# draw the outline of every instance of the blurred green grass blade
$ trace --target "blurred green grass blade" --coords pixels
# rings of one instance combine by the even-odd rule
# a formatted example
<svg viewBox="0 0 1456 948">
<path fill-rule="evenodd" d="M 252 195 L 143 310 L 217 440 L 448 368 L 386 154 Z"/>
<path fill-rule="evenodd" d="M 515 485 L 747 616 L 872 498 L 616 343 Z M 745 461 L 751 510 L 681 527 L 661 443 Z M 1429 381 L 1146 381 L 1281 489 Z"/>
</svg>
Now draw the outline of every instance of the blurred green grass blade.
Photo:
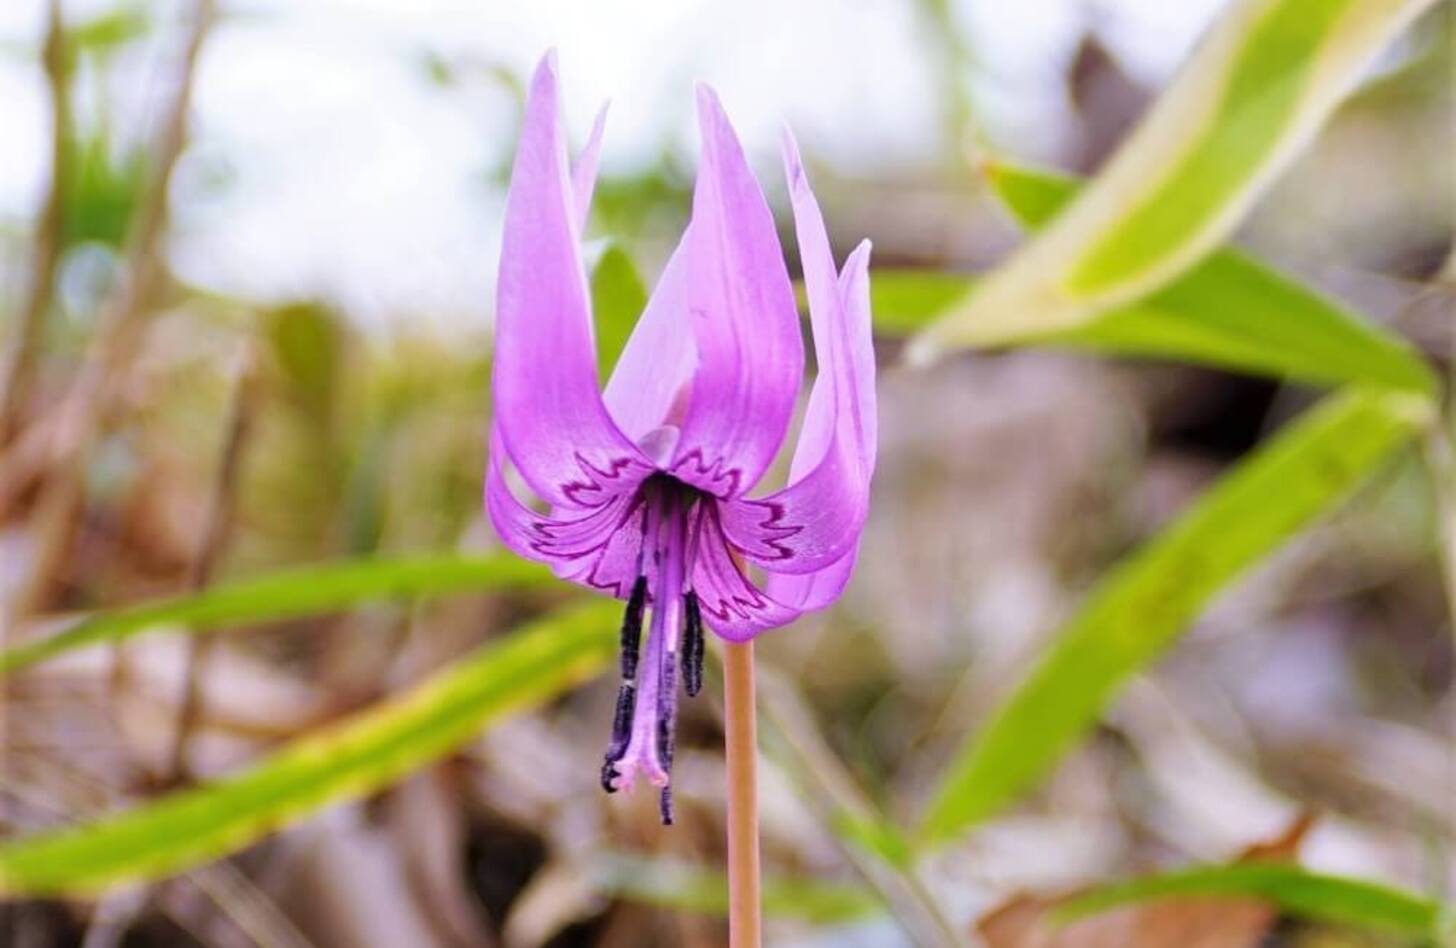
<svg viewBox="0 0 1456 948">
<path fill-rule="evenodd" d="M 1238 251 L 1226 248 L 1216 251 L 1163 288 L 1132 306 L 1111 310 L 1074 329 L 1025 339 L 1027 343 L 1077 347 L 1131 355 L 1171 356 L 1214 365 L 1318 383 L 1362 382 L 1432 393 L 1436 385 L 1433 372 L 1416 351 L 1404 341 Z M 994 162 L 987 167 L 988 182 L 1020 223 L 1031 230 L 1044 226 L 1075 197 L 1081 184 L 1072 178 Z"/>
<path fill-rule="evenodd" d="M 0 845 L 0 892 L 12 895 L 91 894 L 117 884 L 153 879 L 182 871 L 248 846 L 268 834 L 329 805 L 370 794 L 425 763 L 458 747 L 494 721 L 549 699 L 597 674 L 615 654 L 617 605 L 610 601 L 562 609 L 482 648 L 409 691 L 294 742 L 237 773 L 193 789 L 179 791 L 93 822 L 13 840 Z"/>
<path fill-rule="evenodd" d="M 871 302 L 873 326 L 876 333 L 889 336 L 907 336 L 923 329 L 935 320 L 971 297 L 980 279 L 974 275 L 918 269 L 903 270 L 877 267 L 871 273 Z"/>
<path fill-rule="evenodd" d="M 615 242 L 604 251 L 592 274 L 591 289 L 596 338 L 599 378 L 605 383 L 647 302 L 647 288 L 627 251 Z"/>
<path fill-rule="evenodd" d="M 1194 869 L 1103 886 L 1073 898 L 1057 910 L 1057 917 L 1069 920 L 1127 904 L 1171 897 L 1255 897 L 1268 901 L 1289 914 L 1323 922 L 1361 927 L 1414 936 L 1436 936 L 1441 906 L 1416 895 L 1363 880 L 1309 872 L 1296 866 L 1273 864 L 1238 864 Z"/>
<path fill-rule="evenodd" d="M 923 358 L 955 346 L 994 344 L 1081 325 L 1110 307 L 1131 303 L 1171 281 L 1225 239 L 1276 176 L 1303 148 L 1375 56 L 1432 0 L 1238 0 L 1215 22 L 1175 81 L 1109 163 L 1059 218 L 986 280 L 979 293 L 918 335 L 911 351 Z"/>
<path fill-rule="evenodd" d="M 1219 250 L 1162 289 L 1132 305 L 1114 308 L 1075 328 L 1004 339 L 1003 344 L 1059 347 L 1117 355 L 1171 358 L 1319 384 L 1364 383 L 1427 393 L 1435 391 L 1435 375 L 1415 350 L 1398 337 L 1368 323 L 1329 300 L 1232 249 Z M 966 275 L 894 270 L 875 272 L 872 289 L 877 331 L 892 334 L 912 333 L 973 295 L 976 281 Z M 1033 230 L 1051 220 L 1075 195 L 1080 184 L 1066 177 L 1000 163 L 988 165 L 988 181 L 1020 223 Z"/>
<path fill-rule="evenodd" d="M 74 68 L 76 55 L 86 53 L 100 56 L 111 56 L 122 48 L 143 38 L 151 28 L 151 15 L 145 5 L 138 3 L 125 3 L 94 16 L 74 23 L 67 29 L 66 36 L 70 68 Z"/>
<path fill-rule="evenodd" d="M 1434 372 L 1405 342 L 1363 322 L 1296 283 L 1233 251 L 1217 254 L 1168 288 L 1134 304 L 1111 309 L 1087 324 L 1066 330 L 1003 340 L 998 346 L 1047 347 L 1115 356 L 1173 359 L 1326 386 L 1356 383 L 1431 394 L 1436 386 Z M 979 281 L 971 275 L 912 270 L 876 270 L 871 289 L 876 332 L 893 337 L 910 334 L 974 294 Z"/>
<path fill-rule="evenodd" d="M 1215 594 L 1352 491 L 1429 419 L 1430 405 L 1422 399 L 1403 393 L 1351 389 L 1329 396 L 1235 468 L 1168 527 L 1111 572 L 1064 627 L 1031 673 L 996 711 L 979 734 L 971 736 L 954 757 L 924 817 L 918 840 L 923 845 L 942 842 L 1007 806 L 1034 785 L 1096 720 L 1124 680 L 1156 659 L 1194 619 Z"/>
<path fill-rule="evenodd" d="M 507 553 L 488 555 L 445 554 L 404 558 L 364 559 L 300 568 L 211 587 L 201 592 L 94 614 L 59 633 L 0 651 L 0 676 L 77 648 L 123 640 L 163 625 L 176 625 L 193 632 L 230 624 L 272 621 L 334 611 L 365 601 L 442 595 L 467 591 L 548 586 L 557 583 L 548 570 Z"/>
<path fill-rule="evenodd" d="M 653 905 L 706 914 L 725 915 L 728 909 L 727 876 L 721 871 L 670 858 L 646 858 L 623 854 L 610 854 L 592 858 L 589 871 L 594 887 L 610 894 Z M 816 924 L 828 924 L 854 921 L 884 911 L 869 892 L 852 885 L 799 877 L 767 876 L 762 881 L 763 912 L 771 917 L 797 918 Z"/>
</svg>

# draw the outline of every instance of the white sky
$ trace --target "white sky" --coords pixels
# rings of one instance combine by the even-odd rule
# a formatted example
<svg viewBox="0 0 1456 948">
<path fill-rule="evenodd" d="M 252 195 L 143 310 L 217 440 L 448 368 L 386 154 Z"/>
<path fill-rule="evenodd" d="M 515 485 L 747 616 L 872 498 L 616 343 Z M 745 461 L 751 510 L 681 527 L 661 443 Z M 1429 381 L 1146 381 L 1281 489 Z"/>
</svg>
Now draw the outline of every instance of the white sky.
<svg viewBox="0 0 1456 948">
<path fill-rule="evenodd" d="M 547 46 L 559 49 L 570 126 L 579 142 L 601 100 L 612 99 L 603 166 L 606 174 L 650 163 L 665 145 L 693 154 L 692 83 L 700 78 L 716 86 L 759 168 L 776 174 L 777 128 L 788 121 L 808 152 L 851 174 L 932 161 L 944 153 L 937 67 L 914 3 L 903 0 L 619 0 L 612 3 L 476 0 L 230 0 L 224 7 L 235 14 L 212 38 L 199 72 L 194 143 L 182 181 L 196 181 L 223 167 L 229 184 L 216 194 L 187 192 L 172 263 L 188 280 L 259 301 L 321 296 L 339 301 L 366 323 L 388 327 L 407 317 L 434 329 L 487 318 L 501 196 L 484 174 L 504 160 L 516 117 L 509 94 L 479 79 L 450 91 L 430 84 L 421 62 L 430 53 L 526 73 Z M 979 61 L 978 116 L 999 143 L 1026 157 L 1055 160 L 1067 126 L 1058 72 L 1087 24 L 1095 24 L 1137 79 L 1160 84 L 1177 64 L 1219 2 L 1148 0 L 961 0 L 955 19 Z M 0 223 L 26 227 L 44 181 L 48 119 L 36 60 L 45 0 L 3 0 L 0 4 Z M 119 97 L 136 114 L 161 89 L 175 53 L 176 29 L 121 69 Z M 78 19 L 111 7 L 110 0 L 66 0 L 67 16 Z M 177 0 L 154 0 L 159 16 L 188 7 Z"/>
</svg>

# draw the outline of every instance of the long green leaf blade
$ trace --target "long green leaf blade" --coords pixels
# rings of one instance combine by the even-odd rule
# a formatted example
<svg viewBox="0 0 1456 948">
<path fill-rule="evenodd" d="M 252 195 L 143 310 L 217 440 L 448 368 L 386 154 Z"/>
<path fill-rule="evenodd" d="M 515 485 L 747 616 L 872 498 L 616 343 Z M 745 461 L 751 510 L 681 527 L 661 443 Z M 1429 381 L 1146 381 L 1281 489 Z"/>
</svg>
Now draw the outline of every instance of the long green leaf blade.
<svg viewBox="0 0 1456 948">
<path fill-rule="evenodd" d="M 555 582 L 549 570 L 508 554 L 480 555 L 443 554 L 403 558 L 387 558 L 334 562 L 218 585 L 197 593 L 104 612 L 85 618 L 62 632 L 0 651 L 0 676 L 77 648 L 129 638 L 160 626 L 173 625 L 193 632 L 230 624 L 273 621 L 337 610 L 362 602 L 386 599 L 437 596 L 468 591 L 546 586 Z"/>
<path fill-rule="evenodd" d="M 955 755 L 922 823 L 921 844 L 943 841 L 1000 810 L 1033 785 L 1096 720 L 1123 681 L 1158 657 L 1220 590 L 1349 493 L 1429 419 L 1429 403 L 1408 394 L 1352 389 L 1331 396 L 1284 430 L 1212 488 L 1170 526 L 1111 572 L 1062 630 L 1045 656 L 978 734 L 971 737 Z"/>
<path fill-rule="evenodd" d="M 1272 864 L 1239 864 L 1227 866 L 1203 867 L 1104 886 L 1070 900 L 1058 910 L 1058 917 L 1072 919 L 1131 903 L 1171 897 L 1196 897 L 1261 898 L 1291 914 L 1317 921 L 1375 929 L 1414 936 L 1435 936 L 1441 912 L 1437 903 L 1406 892 L 1363 880 L 1310 872 L 1295 866 Z"/>
<path fill-rule="evenodd" d="M 490 723 L 544 701 L 589 678 L 605 666 L 614 652 L 616 604 L 600 602 L 563 609 L 479 650 L 411 690 L 327 728 L 297 740 L 241 772 L 193 789 L 179 791 L 91 823 L 22 838 L 0 845 L 0 892 L 12 895 L 91 894 L 117 884 L 147 880 L 182 871 L 247 846 L 280 827 L 327 806 L 374 792 L 415 768 L 460 746 Z"/>
<path fill-rule="evenodd" d="M 1002 344 L 1057 347 L 1119 355 L 1174 358 L 1231 369 L 1320 384 L 1363 383 L 1426 393 L 1435 391 L 1435 375 L 1416 351 L 1402 340 L 1234 249 L 1220 249 L 1165 287 L 1132 305 L 1113 308 L 1074 328 L 1049 332 L 1033 330 L 1023 337 L 1007 337 Z M 966 275 L 894 270 L 876 272 L 872 286 L 877 331 L 894 334 L 913 332 L 972 297 L 977 281 Z M 1080 183 L 1062 176 L 993 162 L 987 169 L 990 185 L 1021 224 L 1033 230 L 1044 225 L 1075 197 Z"/>
<path fill-rule="evenodd" d="M 1172 356 L 1223 367 L 1318 383 L 1360 382 L 1429 393 L 1435 391 L 1435 374 L 1412 346 L 1326 298 L 1236 250 L 1223 247 L 1158 291 L 1129 307 L 1113 309 L 1074 329 L 1026 338 L 1025 343 L 1082 348 L 1133 355 Z M 1033 230 L 1042 227 L 1075 198 L 1080 186 L 1075 179 L 994 162 L 988 166 L 988 182 L 1021 224 Z"/>
<path fill-rule="evenodd" d="M 1081 325 L 1109 307 L 1131 303 L 1171 281 L 1226 238 L 1258 197 L 1315 133 L 1375 55 L 1433 0 L 1240 0 L 1214 25 L 1177 79 L 1111 161 L 1065 213 L 989 278 L 979 293 L 918 336 L 913 351 L 925 358 L 949 346 L 992 344 Z"/>
</svg>

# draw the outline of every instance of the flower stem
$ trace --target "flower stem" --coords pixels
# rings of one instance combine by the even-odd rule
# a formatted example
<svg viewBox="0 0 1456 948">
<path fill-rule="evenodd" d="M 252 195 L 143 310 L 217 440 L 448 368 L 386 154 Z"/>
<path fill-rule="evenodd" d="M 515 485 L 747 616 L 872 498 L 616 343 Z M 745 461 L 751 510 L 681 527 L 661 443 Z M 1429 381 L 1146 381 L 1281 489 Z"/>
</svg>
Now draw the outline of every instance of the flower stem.
<svg viewBox="0 0 1456 948">
<path fill-rule="evenodd" d="M 723 661 L 725 697 L 725 744 L 728 789 L 727 800 L 727 838 L 730 948 L 761 948 L 760 885 L 756 760 L 757 754 L 753 646 L 751 642 L 725 643 Z"/>
</svg>

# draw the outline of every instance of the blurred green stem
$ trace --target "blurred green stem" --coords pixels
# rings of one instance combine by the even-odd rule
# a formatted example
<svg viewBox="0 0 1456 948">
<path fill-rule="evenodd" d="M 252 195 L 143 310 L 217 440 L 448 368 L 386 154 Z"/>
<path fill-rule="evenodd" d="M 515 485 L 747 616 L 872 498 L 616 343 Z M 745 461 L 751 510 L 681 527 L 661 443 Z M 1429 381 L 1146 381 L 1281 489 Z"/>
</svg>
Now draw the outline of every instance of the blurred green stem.
<svg viewBox="0 0 1456 948">
<path fill-rule="evenodd" d="M 129 237 L 127 254 L 112 294 L 99 317 L 99 328 L 82 368 L 54 417 L 40 422 L 50 427 L 50 468 L 54 476 L 37 505 L 34 521 L 37 537 L 31 573 L 11 604 L 11 622 L 43 607 L 69 554 L 76 522 L 83 506 L 88 452 L 104 421 L 116 380 L 135 355 L 148 306 L 160 286 L 165 270 L 162 242 L 168 218 L 168 182 L 184 147 L 197 62 L 216 13 L 216 0 L 197 0 L 184 56 L 178 70 L 175 93 L 156 145 L 156 170 L 141 203 Z"/>
<path fill-rule="evenodd" d="M 760 668 L 759 704 L 772 739 L 767 745 L 781 767 L 788 771 L 798 785 L 803 799 L 824 819 L 857 870 L 916 943 L 931 948 L 964 948 L 969 942 L 909 864 L 899 831 L 878 811 L 821 736 L 802 697 L 786 677 L 768 668 Z"/>
<path fill-rule="evenodd" d="M 975 105 L 966 82 L 978 66 L 976 55 L 970 45 L 963 38 L 956 22 L 953 6 L 948 0 L 919 0 L 927 44 L 936 54 L 945 96 L 946 121 L 952 135 L 951 148 L 957 163 L 969 156 L 972 160 L 989 150 L 989 143 L 977 119 Z"/>
<path fill-rule="evenodd" d="M 1448 366 L 1445 407 L 1438 415 L 1427 439 L 1425 457 L 1431 474 L 1437 510 L 1438 554 L 1442 557 L 1443 577 L 1453 635 L 1456 635 L 1456 325 L 1449 328 L 1447 360 Z M 1456 293 L 1456 244 L 1453 245 L 1435 280 L 1436 291 L 1440 293 Z"/>
<path fill-rule="evenodd" d="M 256 410 L 256 368 L 254 351 L 249 347 L 240 358 L 227 428 L 224 434 L 221 453 L 209 500 L 203 533 L 189 571 L 187 586 L 188 592 L 199 592 L 208 586 L 216 563 L 231 534 L 239 469 Z M 184 781 L 188 775 L 187 758 L 191 736 L 201 709 L 203 697 L 202 679 L 214 640 L 211 634 L 188 636 L 184 693 L 178 715 L 168 775 L 170 781 Z"/>
<path fill-rule="evenodd" d="M 1437 513 L 1437 547 L 1442 566 L 1442 576 L 1453 634 L 1456 634 L 1456 450 L 1453 446 L 1450 419 L 1442 415 L 1427 437 L 1425 455 L 1431 478 Z"/>
<path fill-rule="evenodd" d="M 11 357 L 0 382 L 0 450 L 18 426 L 27 404 L 40 348 L 45 318 L 53 297 L 56 269 L 62 249 L 62 225 L 65 207 L 65 183 L 68 177 L 67 142 L 72 123 L 72 114 L 66 53 L 66 38 L 60 0 L 50 0 L 48 5 L 47 28 L 42 57 L 52 113 L 51 160 L 51 183 L 37 222 L 28 293 L 19 311 L 17 337 L 10 349 Z"/>
</svg>

